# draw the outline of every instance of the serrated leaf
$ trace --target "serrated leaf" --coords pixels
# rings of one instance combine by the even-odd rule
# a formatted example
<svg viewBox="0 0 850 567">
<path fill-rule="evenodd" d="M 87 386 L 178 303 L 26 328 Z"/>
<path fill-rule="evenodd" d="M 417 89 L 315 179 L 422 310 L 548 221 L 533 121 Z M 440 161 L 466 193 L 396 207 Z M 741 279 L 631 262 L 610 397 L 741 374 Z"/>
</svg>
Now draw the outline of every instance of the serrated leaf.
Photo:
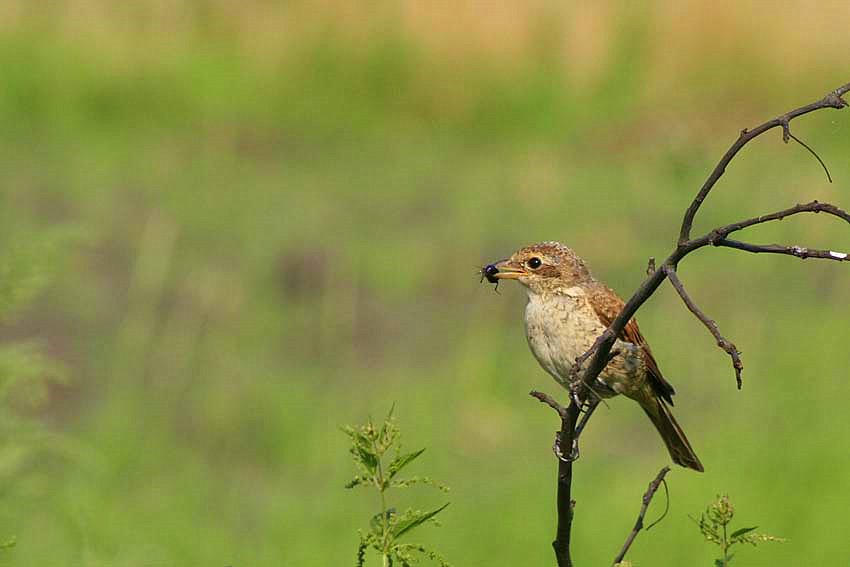
<svg viewBox="0 0 850 567">
<path fill-rule="evenodd" d="M 750 532 L 755 530 L 759 526 L 752 526 L 754 527 L 742 528 L 735 531 L 730 535 L 730 539 L 733 540 Z"/>
<path fill-rule="evenodd" d="M 416 451 L 397 456 L 390 464 L 388 470 L 388 479 L 391 479 L 395 476 L 406 466 L 412 462 L 422 454 L 425 452 L 425 448 Z"/>
<path fill-rule="evenodd" d="M 405 533 L 413 529 L 434 517 L 447 507 L 449 503 L 446 504 L 437 509 L 427 513 L 410 514 L 412 515 L 403 518 L 394 526 L 393 531 L 395 537 L 399 537 Z"/>
</svg>

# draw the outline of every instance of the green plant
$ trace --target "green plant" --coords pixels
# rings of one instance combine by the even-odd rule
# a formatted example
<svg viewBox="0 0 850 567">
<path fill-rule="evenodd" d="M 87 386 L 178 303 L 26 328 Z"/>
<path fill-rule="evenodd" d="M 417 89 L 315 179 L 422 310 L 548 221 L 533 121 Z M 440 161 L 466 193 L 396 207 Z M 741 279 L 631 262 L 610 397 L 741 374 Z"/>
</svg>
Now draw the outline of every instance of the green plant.
<svg viewBox="0 0 850 567">
<path fill-rule="evenodd" d="M 364 567 L 367 550 L 372 549 L 380 553 L 384 567 L 391 567 L 396 560 L 402 567 L 408 567 L 424 556 L 444 567 L 449 565 L 442 557 L 422 544 L 399 541 L 402 536 L 407 536 L 415 529 L 427 523 L 437 524 L 435 517 L 447 507 L 448 503 L 427 512 L 411 509 L 399 514 L 395 508 L 388 505 L 387 493 L 390 488 L 407 488 L 417 484 L 426 484 L 445 492 L 449 489 L 427 477 L 414 477 L 398 478 L 399 473 L 421 455 L 425 448 L 403 454 L 401 450 L 400 432 L 391 412 L 378 427 L 370 420 L 364 425 L 356 427 L 347 426 L 342 429 L 350 437 L 352 445 L 350 451 L 359 472 L 345 488 L 368 487 L 377 491 L 380 503 L 380 511 L 371 518 L 368 530 L 361 531 L 356 563 L 357 567 Z M 394 455 L 388 463 L 389 455 Z"/>
<path fill-rule="evenodd" d="M 720 549 L 721 557 L 715 560 L 715 567 L 728 567 L 735 554 L 731 552 L 732 546 L 745 542 L 754 546 L 762 542 L 783 542 L 787 540 L 775 536 L 754 532 L 758 526 L 737 529 L 729 533 L 731 521 L 734 515 L 734 508 L 727 495 L 718 495 L 715 501 L 711 503 L 701 515 L 699 519 L 692 518 L 697 524 L 702 534 L 708 542 L 716 544 Z"/>
</svg>

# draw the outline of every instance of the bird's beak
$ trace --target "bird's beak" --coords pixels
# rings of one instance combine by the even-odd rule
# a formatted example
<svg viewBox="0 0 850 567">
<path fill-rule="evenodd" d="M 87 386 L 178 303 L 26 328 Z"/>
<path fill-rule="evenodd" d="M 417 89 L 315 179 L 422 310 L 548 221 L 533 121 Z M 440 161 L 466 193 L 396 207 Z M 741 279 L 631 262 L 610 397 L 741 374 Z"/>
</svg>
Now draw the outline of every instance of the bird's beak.
<svg viewBox="0 0 850 567">
<path fill-rule="evenodd" d="M 488 281 L 494 283 L 501 279 L 518 279 L 527 273 L 520 265 L 507 259 L 485 266 L 483 272 Z"/>
</svg>

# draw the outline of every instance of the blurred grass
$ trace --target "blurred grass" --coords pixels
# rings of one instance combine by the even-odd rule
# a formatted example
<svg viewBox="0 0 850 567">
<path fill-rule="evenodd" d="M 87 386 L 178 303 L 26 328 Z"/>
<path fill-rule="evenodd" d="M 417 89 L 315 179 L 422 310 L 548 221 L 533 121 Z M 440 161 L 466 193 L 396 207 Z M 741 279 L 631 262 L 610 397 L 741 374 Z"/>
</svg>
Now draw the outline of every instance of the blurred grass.
<svg viewBox="0 0 850 567">
<path fill-rule="evenodd" d="M 436 547 L 457 564 L 548 564 L 553 521 L 552 416 L 525 395 L 533 387 L 555 391 L 527 351 L 520 324 L 522 293 L 505 285 L 499 297 L 477 282 L 476 267 L 533 240 L 567 241 L 623 296 L 639 285 L 647 257 L 670 250 L 684 207 L 738 130 L 815 99 L 843 82 L 849 16 L 844 8 L 815 15 L 800 1 L 773 15 L 733 3 L 584 4 L 517 3 L 490 10 L 486 4 L 375 3 L 356 11 L 341 3 L 134 2 L 126 5 L 80 0 L 39 5 L 8 1 L 0 14 L 2 217 L 4 226 L 37 233 L 68 226 L 80 235 L 48 293 L 1 332 L 4 339 L 39 338 L 70 372 L 72 383 L 52 391 L 39 415 L 74 448 L 6 477 L 0 534 L 15 533 L 20 543 L 0 561 L 10 565 L 338 565 L 352 562 L 357 528 L 373 513 L 371 503 L 341 488 L 352 472 L 339 425 L 382 414 L 395 402 L 407 443 L 429 446 L 420 468 L 454 487 L 443 528 L 432 533 Z M 721 491 L 731 494 L 741 518 L 791 542 L 746 554 L 749 565 L 843 562 L 846 538 L 827 536 L 844 522 L 850 447 L 845 407 L 847 274 L 842 265 L 707 250 L 687 260 L 681 272 L 692 294 L 744 353 L 745 388 L 737 393 L 728 361 L 666 286 L 641 311 L 642 328 L 678 393 L 676 412 L 708 470 L 704 476 L 672 472 L 670 517 L 639 540 L 631 556 L 637 565 L 709 564 L 712 554 L 688 519 Z M 640 494 L 667 456 L 638 410 L 616 399 L 588 431 L 577 480 L 576 560 L 590 565 L 611 559 L 633 521 Z M 766 135 L 738 157 L 700 215 L 702 228 L 817 197 L 848 207 L 850 115 L 826 111 L 799 121 L 794 131 L 820 151 L 837 182 L 830 186 L 806 150 Z M 846 227 L 817 216 L 754 230 L 752 241 L 850 248 Z"/>
</svg>

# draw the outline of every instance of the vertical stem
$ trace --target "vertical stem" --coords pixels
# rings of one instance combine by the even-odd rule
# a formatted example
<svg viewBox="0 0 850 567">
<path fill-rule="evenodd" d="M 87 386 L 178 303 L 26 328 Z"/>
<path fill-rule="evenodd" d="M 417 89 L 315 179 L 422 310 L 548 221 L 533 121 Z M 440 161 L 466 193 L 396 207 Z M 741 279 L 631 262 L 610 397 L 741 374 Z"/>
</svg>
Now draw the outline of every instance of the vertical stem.
<svg viewBox="0 0 850 567">
<path fill-rule="evenodd" d="M 373 440 L 373 446 L 375 450 L 375 454 L 379 456 L 376 471 L 376 479 L 380 496 L 381 508 L 382 544 L 382 553 L 383 567 L 388 567 L 392 564 L 389 555 L 389 531 L 385 493 L 385 486 L 382 467 L 382 454 Z"/>
</svg>

